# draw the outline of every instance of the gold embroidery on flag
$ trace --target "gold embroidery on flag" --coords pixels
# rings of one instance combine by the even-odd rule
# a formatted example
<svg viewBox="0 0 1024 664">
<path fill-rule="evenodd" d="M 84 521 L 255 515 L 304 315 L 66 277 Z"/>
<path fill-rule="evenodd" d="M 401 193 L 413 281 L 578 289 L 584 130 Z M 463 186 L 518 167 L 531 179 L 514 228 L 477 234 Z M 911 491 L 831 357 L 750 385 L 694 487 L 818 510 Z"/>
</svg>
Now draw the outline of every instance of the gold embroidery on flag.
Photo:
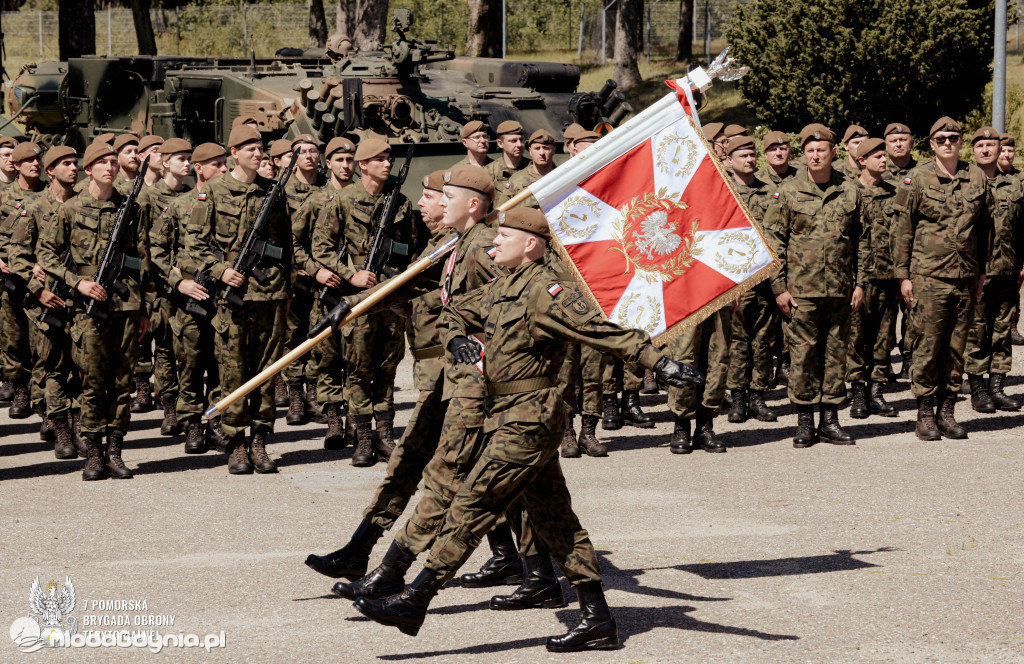
<svg viewBox="0 0 1024 664">
<path fill-rule="evenodd" d="M 730 274 L 740 276 L 747 272 L 754 266 L 757 255 L 757 246 L 753 238 L 748 233 L 738 230 L 724 232 L 718 239 L 718 251 L 715 256 L 715 266 Z"/>
<path fill-rule="evenodd" d="M 680 200 L 681 194 L 669 193 L 664 187 L 655 192 L 650 192 L 634 197 L 631 202 L 623 207 L 612 223 L 613 239 L 622 246 L 609 248 L 624 255 L 626 262 L 624 274 L 632 269 L 649 284 L 668 281 L 684 273 L 693 263 L 694 236 L 698 230 L 699 223 L 696 219 L 691 225 L 689 231 L 673 226 L 667 214 L 673 210 L 685 210 L 689 206 Z"/>
<path fill-rule="evenodd" d="M 698 147 L 694 142 L 679 134 L 674 133 L 661 136 L 658 140 L 658 146 L 655 156 L 655 163 L 658 169 L 665 173 L 669 173 L 675 177 L 684 177 L 695 169 L 698 159 Z"/>
<path fill-rule="evenodd" d="M 578 239 L 586 239 L 598 228 L 596 223 L 579 229 L 578 224 L 585 224 L 589 217 L 587 211 L 595 217 L 600 217 L 601 209 L 595 201 L 583 195 L 576 195 L 569 197 L 561 207 L 561 212 L 558 217 L 554 219 L 555 231 L 561 236 Z"/>
</svg>

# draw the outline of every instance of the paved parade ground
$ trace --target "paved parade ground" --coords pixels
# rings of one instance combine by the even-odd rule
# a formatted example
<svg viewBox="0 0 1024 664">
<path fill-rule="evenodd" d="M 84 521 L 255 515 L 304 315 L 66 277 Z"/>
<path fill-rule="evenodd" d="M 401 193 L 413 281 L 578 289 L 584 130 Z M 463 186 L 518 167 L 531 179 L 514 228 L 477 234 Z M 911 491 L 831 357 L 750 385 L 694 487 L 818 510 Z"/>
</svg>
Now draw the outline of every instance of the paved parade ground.
<svg viewBox="0 0 1024 664">
<path fill-rule="evenodd" d="M 385 467 L 357 469 L 350 465 L 351 448 L 335 453 L 322 450 L 323 426 L 286 427 L 282 413 L 269 451 L 281 468 L 280 475 L 228 476 L 223 455 L 184 456 L 181 445 L 158 435 L 159 413 L 134 418 L 123 456 L 136 477 L 128 481 L 81 482 L 82 460 L 56 461 L 50 444 L 39 442 L 37 419 L 15 422 L 0 413 L 0 621 L 5 627 L 30 614 L 29 591 L 36 576 L 42 589 L 54 579 L 58 597 L 69 576 L 75 588 L 77 631 L 123 629 L 210 637 L 211 650 L 170 646 L 159 656 L 137 648 L 81 647 L 21 655 L 9 637 L 0 642 L 0 662 L 64 661 L 305 662 L 1024 662 L 1024 414 L 976 415 L 961 396 L 956 413 L 971 434 L 968 441 L 920 442 L 912 434 L 913 402 L 906 380 L 887 389 L 902 416 L 853 421 L 841 410 L 841 421 L 858 440 L 856 447 L 791 448 L 796 415 L 779 389 L 769 396 L 782 415 L 779 425 L 716 423 L 729 453 L 669 455 L 670 417 L 661 394 L 642 398 L 659 423 L 656 430 L 601 432 L 611 451 L 609 458 L 562 460 L 576 510 L 600 554 L 606 589 L 625 646 L 615 652 L 557 655 L 546 652 L 543 641 L 578 619 L 574 595 L 566 609 L 502 613 L 487 610 L 491 589 L 462 589 L 453 581 L 436 597 L 418 638 L 364 619 L 347 601 L 330 595 L 331 581 L 302 564 L 308 552 L 325 553 L 345 544 Z M 406 424 L 415 397 L 408 357 L 398 376 L 398 430 Z M 1008 394 L 1024 394 L 1023 361 L 1018 355 Z M 480 549 L 465 568 L 473 572 L 488 555 Z M 391 539 L 387 534 L 370 559 L 376 565 Z M 90 626 L 119 621 L 131 622 L 128 628 Z"/>
</svg>

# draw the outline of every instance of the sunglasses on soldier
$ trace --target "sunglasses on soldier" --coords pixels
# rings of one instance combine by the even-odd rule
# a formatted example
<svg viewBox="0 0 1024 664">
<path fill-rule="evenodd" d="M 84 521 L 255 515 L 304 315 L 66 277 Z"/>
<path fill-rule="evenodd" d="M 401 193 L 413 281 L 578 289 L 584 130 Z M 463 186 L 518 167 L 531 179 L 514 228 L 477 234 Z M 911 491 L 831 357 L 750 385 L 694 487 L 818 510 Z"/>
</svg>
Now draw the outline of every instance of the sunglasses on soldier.
<svg viewBox="0 0 1024 664">
<path fill-rule="evenodd" d="M 959 142 L 963 137 L 959 134 L 947 134 L 943 135 L 936 135 L 931 138 L 937 144 L 941 145 L 947 143 L 955 144 Z"/>
</svg>

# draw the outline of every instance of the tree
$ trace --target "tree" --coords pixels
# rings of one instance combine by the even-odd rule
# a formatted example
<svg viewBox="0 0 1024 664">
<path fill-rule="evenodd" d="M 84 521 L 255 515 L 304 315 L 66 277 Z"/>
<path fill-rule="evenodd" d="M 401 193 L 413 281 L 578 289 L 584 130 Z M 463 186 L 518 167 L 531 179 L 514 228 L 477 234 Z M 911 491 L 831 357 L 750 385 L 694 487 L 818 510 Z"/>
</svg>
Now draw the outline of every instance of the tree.
<svg viewBox="0 0 1024 664">
<path fill-rule="evenodd" d="M 466 56 L 479 57 L 501 57 L 503 44 L 502 25 L 502 0 L 468 0 L 468 31 L 466 51 Z"/>
<path fill-rule="evenodd" d="M 336 23 L 335 32 L 347 37 L 351 37 L 354 31 L 356 4 L 355 0 L 337 0 L 336 5 Z"/>
<path fill-rule="evenodd" d="M 676 58 L 676 62 L 685 62 L 692 59 L 693 33 L 693 19 L 695 4 L 695 0 L 681 0 L 680 4 L 679 23 L 679 33 Z"/>
<path fill-rule="evenodd" d="M 157 48 L 153 27 L 150 15 L 151 0 L 130 0 L 134 24 L 137 38 L 139 54 L 144 55 L 157 55 Z M 68 3 L 59 3 L 63 5 Z"/>
<path fill-rule="evenodd" d="M 326 44 L 327 38 L 327 29 L 324 8 L 322 0 L 308 0 L 309 20 L 309 38 L 310 46 L 323 48 Z"/>
<path fill-rule="evenodd" d="M 642 80 L 638 66 L 638 55 L 641 38 L 641 16 L 643 0 L 617 0 L 616 4 L 618 8 L 615 25 L 614 54 L 614 65 L 613 76 L 620 90 L 624 92 L 629 90 Z"/>
<path fill-rule="evenodd" d="M 78 2 L 61 2 L 58 6 L 58 33 L 59 59 L 65 61 L 70 58 L 96 54 L 94 0 L 82 0 Z"/>
<path fill-rule="evenodd" d="M 370 51 L 379 50 L 384 42 L 387 25 L 387 18 L 389 14 L 389 2 L 385 0 L 356 0 L 357 8 L 356 15 L 358 20 L 355 26 L 354 42 L 361 51 Z"/>
<path fill-rule="evenodd" d="M 751 72 L 739 82 L 746 101 L 759 118 L 775 129 L 796 131 L 809 122 L 822 122 L 841 133 L 847 124 L 855 122 L 877 133 L 889 122 L 905 122 L 920 136 L 941 114 L 963 119 L 981 102 L 993 55 L 991 4 L 974 0 L 762 0 L 739 7 L 725 34 L 739 64 L 750 66 Z"/>
</svg>

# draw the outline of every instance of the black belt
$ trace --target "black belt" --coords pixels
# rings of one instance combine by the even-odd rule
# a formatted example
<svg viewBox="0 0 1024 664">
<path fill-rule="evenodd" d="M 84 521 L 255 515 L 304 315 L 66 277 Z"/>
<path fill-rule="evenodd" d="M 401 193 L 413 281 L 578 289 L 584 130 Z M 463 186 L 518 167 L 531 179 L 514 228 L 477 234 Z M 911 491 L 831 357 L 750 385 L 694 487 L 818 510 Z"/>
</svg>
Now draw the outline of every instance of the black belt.
<svg viewBox="0 0 1024 664">
<path fill-rule="evenodd" d="M 549 388 L 555 385 L 556 381 L 553 377 L 547 376 L 511 381 L 506 381 L 487 384 L 487 391 L 490 396 L 502 396 L 539 390 Z"/>
</svg>

